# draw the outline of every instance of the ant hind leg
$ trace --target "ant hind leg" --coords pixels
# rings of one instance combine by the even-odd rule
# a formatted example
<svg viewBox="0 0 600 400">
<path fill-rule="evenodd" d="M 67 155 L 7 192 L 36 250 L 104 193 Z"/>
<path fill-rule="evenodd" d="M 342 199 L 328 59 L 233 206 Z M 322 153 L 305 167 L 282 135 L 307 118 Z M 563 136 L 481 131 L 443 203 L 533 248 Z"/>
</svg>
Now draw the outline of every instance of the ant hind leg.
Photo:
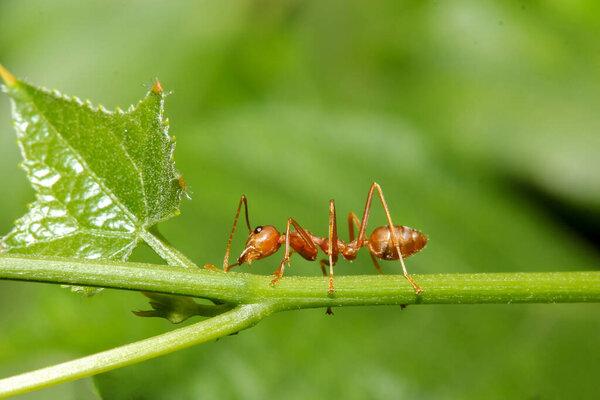
<svg viewBox="0 0 600 400">
<path fill-rule="evenodd" d="M 397 252 L 398 258 L 401 264 L 404 276 L 411 284 L 414 288 L 417 295 L 421 294 L 423 291 L 416 283 L 408 273 L 405 265 L 401 251 L 398 237 L 396 235 L 393 222 L 381 188 L 375 181 L 371 186 L 368 194 L 362 221 L 361 222 L 359 236 L 357 240 L 360 248 L 362 246 L 365 239 L 365 231 L 372 200 L 375 190 L 377 190 L 382 205 L 387 219 L 393 246 Z"/>
</svg>

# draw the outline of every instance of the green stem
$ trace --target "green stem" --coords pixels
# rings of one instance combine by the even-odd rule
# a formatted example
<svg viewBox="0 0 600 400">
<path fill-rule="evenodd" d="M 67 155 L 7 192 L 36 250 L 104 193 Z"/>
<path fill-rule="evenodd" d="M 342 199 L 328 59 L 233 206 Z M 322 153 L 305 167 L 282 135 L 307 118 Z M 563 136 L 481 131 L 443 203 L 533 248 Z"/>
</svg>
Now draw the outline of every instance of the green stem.
<svg viewBox="0 0 600 400">
<path fill-rule="evenodd" d="M 239 306 L 233 310 L 201 322 L 150 338 L 71 361 L 4 379 L 0 380 L 0 398 L 4 398 L 104 372 L 159 356 L 197 344 L 238 332 L 254 325 L 274 311 L 274 307 L 268 303 L 250 304 Z"/>
<path fill-rule="evenodd" d="M 274 287 L 269 285 L 271 277 L 240 273 L 228 273 L 197 269 L 186 269 L 160 265 L 118 262 L 10 255 L 0 255 L 0 279 L 21 280 L 113 288 L 165 293 L 207 298 L 235 304 L 249 304 L 267 301 L 276 304 L 279 310 L 317 307 L 361 305 L 507 303 L 596 302 L 600 302 L 600 272 L 497 273 L 475 274 L 442 274 L 412 275 L 424 291 L 421 295 L 415 295 L 413 287 L 400 275 L 339 276 L 335 278 L 336 293 L 332 294 L 327 293 L 328 279 L 321 277 L 285 277 Z"/>
</svg>

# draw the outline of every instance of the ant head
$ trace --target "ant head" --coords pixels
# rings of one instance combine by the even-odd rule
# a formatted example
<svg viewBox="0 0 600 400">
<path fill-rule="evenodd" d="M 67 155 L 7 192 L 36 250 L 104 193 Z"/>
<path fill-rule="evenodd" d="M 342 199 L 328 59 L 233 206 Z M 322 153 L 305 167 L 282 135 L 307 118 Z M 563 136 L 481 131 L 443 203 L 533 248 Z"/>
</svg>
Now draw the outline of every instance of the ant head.
<svg viewBox="0 0 600 400">
<path fill-rule="evenodd" d="M 250 231 L 244 250 L 238 259 L 240 265 L 246 262 L 251 266 L 252 260 L 261 259 L 271 255 L 277 251 L 281 245 L 280 240 L 281 235 L 274 226 L 266 225 L 268 226 L 259 226 Z"/>
</svg>

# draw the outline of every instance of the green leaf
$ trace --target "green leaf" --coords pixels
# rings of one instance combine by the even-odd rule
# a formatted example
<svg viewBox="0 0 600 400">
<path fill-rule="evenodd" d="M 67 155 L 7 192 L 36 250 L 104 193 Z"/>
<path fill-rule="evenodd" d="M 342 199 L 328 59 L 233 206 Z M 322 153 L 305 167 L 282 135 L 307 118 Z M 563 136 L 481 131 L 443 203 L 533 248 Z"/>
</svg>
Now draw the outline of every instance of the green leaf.
<svg viewBox="0 0 600 400">
<path fill-rule="evenodd" d="M 175 324 L 180 323 L 193 316 L 197 316 L 212 317 L 232 309 L 233 305 L 229 303 L 216 303 L 213 305 L 205 305 L 196 303 L 191 297 L 161 294 L 162 293 L 142 292 L 142 294 L 149 298 L 152 310 L 138 311 L 133 311 L 134 314 L 141 317 L 157 317 L 164 318 Z"/>
<path fill-rule="evenodd" d="M 36 193 L 36 199 L 30 206 L 30 211 L 16 222 L 13 230 L 0 240 L 0 246 L 6 251 L 15 253 L 88 258 L 127 259 L 140 240 L 150 240 L 149 229 L 158 222 L 178 214 L 181 196 L 184 189 L 181 178 L 174 167 L 173 154 L 176 142 L 168 134 L 168 121 L 163 118 L 165 94 L 158 81 L 140 102 L 126 111 L 118 109 L 112 112 L 75 98 L 19 81 L 3 70 L 2 76 L 13 104 L 13 123 L 24 160 L 22 166 Z M 154 235 L 150 241 L 157 242 Z"/>
</svg>

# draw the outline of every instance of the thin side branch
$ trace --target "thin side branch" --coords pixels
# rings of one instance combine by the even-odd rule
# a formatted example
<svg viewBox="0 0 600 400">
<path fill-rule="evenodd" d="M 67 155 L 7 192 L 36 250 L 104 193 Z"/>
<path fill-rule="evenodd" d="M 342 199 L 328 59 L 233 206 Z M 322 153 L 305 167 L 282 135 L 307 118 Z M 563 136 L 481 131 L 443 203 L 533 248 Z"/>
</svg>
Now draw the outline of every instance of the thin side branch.
<svg viewBox="0 0 600 400">
<path fill-rule="evenodd" d="M 235 333 L 252 326 L 271 313 L 273 309 L 268 303 L 242 305 L 231 311 L 180 329 L 85 357 L 0 380 L 0 398 L 21 394 L 53 385 L 97 374 L 166 354 L 204 342 Z"/>
<path fill-rule="evenodd" d="M 168 265 L 174 266 L 178 266 L 186 268 L 199 268 L 193 262 L 171 244 L 158 230 L 157 226 L 153 226 L 148 232 L 142 232 L 141 235 L 142 239 L 162 258 L 166 261 Z"/>
</svg>

